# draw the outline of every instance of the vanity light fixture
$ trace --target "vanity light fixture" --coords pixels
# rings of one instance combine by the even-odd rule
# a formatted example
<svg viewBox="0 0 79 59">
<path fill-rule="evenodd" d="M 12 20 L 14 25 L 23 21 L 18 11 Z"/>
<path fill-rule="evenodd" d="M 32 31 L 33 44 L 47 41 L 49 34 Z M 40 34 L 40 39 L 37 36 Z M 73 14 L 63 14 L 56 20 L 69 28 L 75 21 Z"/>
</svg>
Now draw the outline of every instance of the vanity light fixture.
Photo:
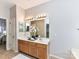
<svg viewBox="0 0 79 59">
<path fill-rule="evenodd" d="M 33 20 L 33 16 L 29 16 L 31 17 L 27 17 L 26 20 Z"/>
<path fill-rule="evenodd" d="M 37 16 L 37 19 L 44 18 L 46 18 L 47 14 L 45 13 L 43 14 L 41 14 Z"/>
<path fill-rule="evenodd" d="M 44 19 L 48 16 L 46 15 L 48 14 L 44 13 L 42 14 L 41 14 L 37 16 L 33 17 L 35 16 L 30 16 L 26 18 L 26 20 L 30 20 L 31 21 L 35 20 Z"/>
</svg>

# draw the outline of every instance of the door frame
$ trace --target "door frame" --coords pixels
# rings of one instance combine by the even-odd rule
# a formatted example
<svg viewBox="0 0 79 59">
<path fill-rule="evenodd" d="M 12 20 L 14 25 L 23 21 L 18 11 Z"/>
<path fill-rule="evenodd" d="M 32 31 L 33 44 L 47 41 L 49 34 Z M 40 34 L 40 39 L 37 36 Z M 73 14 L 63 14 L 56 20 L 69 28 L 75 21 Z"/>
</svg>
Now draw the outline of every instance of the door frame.
<svg viewBox="0 0 79 59">
<path fill-rule="evenodd" d="M 9 19 L 6 19 L 6 33 L 7 31 L 6 38 L 6 50 L 10 50 L 11 49 L 9 45 L 10 45 L 9 42 L 10 38 L 9 37 L 9 26 L 10 24 Z"/>
<path fill-rule="evenodd" d="M 6 50 L 10 50 L 8 48 L 8 40 L 9 36 L 8 33 L 9 35 L 8 30 L 8 26 L 9 28 L 8 24 L 9 20 L 8 22 L 9 19 L 2 17 L 0 17 L 0 19 L 2 19 L 6 20 Z"/>
</svg>

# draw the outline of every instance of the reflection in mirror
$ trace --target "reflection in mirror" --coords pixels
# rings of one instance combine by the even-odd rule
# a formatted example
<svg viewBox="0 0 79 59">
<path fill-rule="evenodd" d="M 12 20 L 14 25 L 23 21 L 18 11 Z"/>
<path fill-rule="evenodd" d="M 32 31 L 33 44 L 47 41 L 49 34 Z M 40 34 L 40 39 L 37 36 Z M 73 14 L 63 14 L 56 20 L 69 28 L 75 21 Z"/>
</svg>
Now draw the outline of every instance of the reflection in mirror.
<svg viewBox="0 0 79 59">
<path fill-rule="evenodd" d="M 39 18 L 35 17 L 30 19 L 26 19 L 25 22 L 25 29 L 26 31 L 24 32 L 29 32 L 30 33 L 30 37 L 37 37 L 41 36 L 39 37 L 49 38 L 49 20 L 47 16 L 40 16 L 42 17 L 37 17 Z"/>
<path fill-rule="evenodd" d="M 24 24 L 26 25 L 25 30 L 26 32 L 30 32 L 29 31 L 30 24 L 28 23 Z"/>
<path fill-rule="evenodd" d="M 46 37 L 49 38 L 49 24 L 46 24 Z"/>
<path fill-rule="evenodd" d="M 45 37 L 44 29 L 45 30 L 44 24 L 44 20 L 34 20 L 36 21 L 31 21 L 31 26 L 34 27 L 38 28 L 39 29 L 35 32 L 39 33 L 35 35 L 40 35 L 40 37 Z"/>
<path fill-rule="evenodd" d="M 19 32 L 23 32 L 23 25 L 24 27 L 23 23 L 19 22 Z"/>
</svg>

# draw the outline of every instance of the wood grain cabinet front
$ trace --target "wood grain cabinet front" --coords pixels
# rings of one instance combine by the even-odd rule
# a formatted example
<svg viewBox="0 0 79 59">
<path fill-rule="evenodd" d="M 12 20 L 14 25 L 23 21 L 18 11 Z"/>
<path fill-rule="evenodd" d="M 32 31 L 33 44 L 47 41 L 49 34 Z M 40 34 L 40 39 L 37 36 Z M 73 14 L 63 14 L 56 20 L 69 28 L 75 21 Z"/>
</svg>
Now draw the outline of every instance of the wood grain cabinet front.
<svg viewBox="0 0 79 59">
<path fill-rule="evenodd" d="M 38 56 L 39 59 L 47 59 L 47 46 L 42 44 L 37 44 Z"/>
<path fill-rule="evenodd" d="M 38 58 L 41 59 L 47 59 L 47 52 L 45 51 L 48 51 L 44 48 L 40 48 L 39 46 L 38 51 Z"/>
<path fill-rule="evenodd" d="M 19 51 L 26 53 L 29 53 L 29 43 L 25 41 L 21 40 L 18 40 L 18 47 Z"/>
<path fill-rule="evenodd" d="M 29 42 L 29 54 L 33 56 L 37 57 L 37 44 L 32 42 Z"/>
<path fill-rule="evenodd" d="M 19 39 L 18 44 L 19 51 L 23 52 L 32 56 L 36 57 L 40 59 L 47 59 L 47 45 L 42 44 L 38 43 L 31 42 L 27 41 L 20 40 Z"/>
</svg>

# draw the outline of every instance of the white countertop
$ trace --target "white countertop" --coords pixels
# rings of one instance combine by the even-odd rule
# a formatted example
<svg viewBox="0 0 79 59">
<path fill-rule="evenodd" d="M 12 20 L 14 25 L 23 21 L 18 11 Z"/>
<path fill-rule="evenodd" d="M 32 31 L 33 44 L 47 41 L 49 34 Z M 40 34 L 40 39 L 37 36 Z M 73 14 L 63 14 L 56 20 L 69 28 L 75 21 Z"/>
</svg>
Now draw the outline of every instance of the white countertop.
<svg viewBox="0 0 79 59">
<path fill-rule="evenodd" d="M 43 44 L 44 44 L 48 45 L 50 41 L 48 38 L 41 38 L 41 40 L 36 40 L 32 41 L 27 39 L 29 38 L 23 38 L 25 37 L 21 38 L 23 37 L 19 37 L 16 39 L 21 40 L 32 42 Z"/>
</svg>

